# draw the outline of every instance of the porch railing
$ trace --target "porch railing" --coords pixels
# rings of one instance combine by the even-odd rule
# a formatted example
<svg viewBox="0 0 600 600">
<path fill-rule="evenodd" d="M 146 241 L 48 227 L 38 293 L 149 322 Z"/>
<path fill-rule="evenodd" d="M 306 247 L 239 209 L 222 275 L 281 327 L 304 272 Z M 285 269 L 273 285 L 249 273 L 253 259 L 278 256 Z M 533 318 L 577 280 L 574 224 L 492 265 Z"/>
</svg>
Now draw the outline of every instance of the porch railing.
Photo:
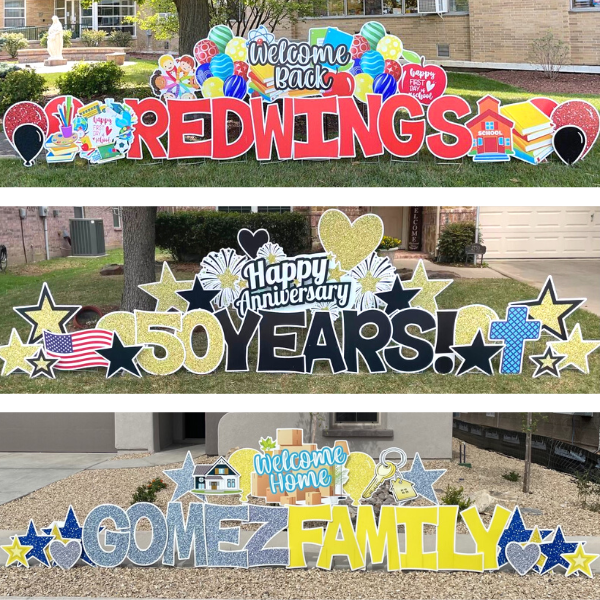
<svg viewBox="0 0 600 600">
<path fill-rule="evenodd" d="M 38 41 L 43 34 L 48 30 L 48 27 L 30 26 L 26 26 L 22 27 L 16 27 L 0 28 L 0 38 L 3 34 L 10 33 L 19 33 L 23 34 L 28 41 Z"/>
</svg>

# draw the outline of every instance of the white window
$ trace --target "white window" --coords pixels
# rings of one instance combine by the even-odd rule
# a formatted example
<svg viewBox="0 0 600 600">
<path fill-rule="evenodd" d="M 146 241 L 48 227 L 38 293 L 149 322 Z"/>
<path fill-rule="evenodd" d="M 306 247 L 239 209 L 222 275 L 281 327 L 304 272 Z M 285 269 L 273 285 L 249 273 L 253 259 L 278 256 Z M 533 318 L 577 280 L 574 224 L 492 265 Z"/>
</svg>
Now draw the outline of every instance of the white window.
<svg viewBox="0 0 600 600">
<path fill-rule="evenodd" d="M 25 27 L 26 24 L 25 19 L 25 0 L 5 0 L 4 5 L 4 27 L 9 28 L 16 28 Z"/>
<path fill-rule="evenodd" d="M 233 479 L 229 479 L 228 482 L 228 488 L 235 488 L 235 480 Z"/>
<path fill-rule="evenodd" d="M 134 24 L 125 22 L 125 17 L 134 17 L 136 13 L 135 0 L 101 0 L 97 4 L 97 26 L 98 30 L 104 30 L 108 32 L 119 30 L 135 35 L 135 28 Z"/>
<path fill-rule="evenodd" d="M 85 218 L 85 207 L 74 207 L 74 218 L 78 219 L 79 218 Z"/>
<path fill-rule="evenodd" d="M 576 10 L 580 9 L 585 10 L 600 10 L 600 0 L 571 0 L 572 8 Z"/>
<path fill-rule="evenodd" d="M 112 209 L 113 219 L 113 223 L 114 229 L 121 229 L 122 227 L 122 217 L 121 208 L 119 207 L 113 207 Z"/>
<path fill-rule="evenodd" d="M 313 0 L 311 17 L 346 16 L 368 15 L 372 16 L 377 15 L 418 15 L 418 0 Z M 468 13 L 469 9 L 469 5 L 468 0 L 449 0 L 448 7 L 448 13 Z"/>
</svg>

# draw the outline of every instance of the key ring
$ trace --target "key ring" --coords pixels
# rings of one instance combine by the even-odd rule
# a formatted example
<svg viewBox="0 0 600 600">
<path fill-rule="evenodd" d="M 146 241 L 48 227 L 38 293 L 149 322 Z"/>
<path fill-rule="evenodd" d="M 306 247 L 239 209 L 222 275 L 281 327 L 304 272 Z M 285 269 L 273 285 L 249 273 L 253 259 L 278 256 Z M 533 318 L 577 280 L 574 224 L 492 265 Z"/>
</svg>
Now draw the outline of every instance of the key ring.
<svg viewBox="0 0 600 600">
<path fill-rule="evenodd" d="M 400 462 L 390 461 L 396 464 L 396 468 L 397 470 L 401 468 L 406 464 L 407 460 L 407 456 L 405 452 L 400 448 L 392 447 L 384 450 L 380 453 L 379 462 L 384 465 L 388 467 L 388 462 L 386 459 L 387 455 L 391 453 L 396 453 L 400 455 Z"/>
</svg>

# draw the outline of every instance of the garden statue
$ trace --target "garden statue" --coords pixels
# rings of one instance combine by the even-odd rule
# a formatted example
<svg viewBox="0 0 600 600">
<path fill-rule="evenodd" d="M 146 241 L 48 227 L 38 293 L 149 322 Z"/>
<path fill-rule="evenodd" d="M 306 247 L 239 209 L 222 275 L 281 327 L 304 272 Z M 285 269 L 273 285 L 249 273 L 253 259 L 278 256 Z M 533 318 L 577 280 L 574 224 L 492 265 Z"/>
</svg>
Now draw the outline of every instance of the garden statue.
<svg viewBox="0 0 600 600">
<path fill-rule="evenodd" d="M 52 18 L 52 24 L 48 30 L 47 47 L 49 58 L 43 63 L 47 66 L 65 65 L 67 61 L 63 57 L 63 27 L 58 17 L 55 14 Z"/>
</svg>

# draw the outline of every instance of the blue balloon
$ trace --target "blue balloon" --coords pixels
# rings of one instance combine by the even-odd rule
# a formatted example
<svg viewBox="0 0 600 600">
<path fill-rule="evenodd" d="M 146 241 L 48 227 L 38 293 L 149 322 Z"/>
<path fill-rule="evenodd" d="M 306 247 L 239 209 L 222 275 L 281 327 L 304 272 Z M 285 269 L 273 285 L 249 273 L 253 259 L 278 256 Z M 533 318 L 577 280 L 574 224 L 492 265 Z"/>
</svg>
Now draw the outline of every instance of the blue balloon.
<svg viewBox="0 0 600 600">
<path fill-rule="evenodd" d="M 396 82 L 394 78 L 391 74 L 385 73 L 381 73 L 374 78 L 373 85 L 373 92 L 376 94 L 381 94 L 384 101 L 395 94 L 396 90 Z"/>
<path fill-rule="evenodd" d="M 371 75 L 374 79 L 378 75 L 384 72 L 385 64 L 385 60 L 379 51 L 368 51 L 361 56 L 360 65 L 364 73 Z"/>
<path fill-rule="evenodd" d="M 210 66 L 210 70 L 214 76 L 219 78 L 224 81 L 226 79 L 234 73 L 234 63 L 231 57 L 225 54 L 219 54 L 214 57 L 209 64 Z"/>
<path fill-rule="evenodd" d="M 355 76 L 363 72 L 361 65 L 360 58 L 358 58 L 353 60 L 353 66 L 349 69 L 349 73 Z"/>
<path fill-rule="evenodd" d="M 247 90 L 247 84 L 244 78 L 238 75 L 231 75 L 225 80 L 223 88 L 224 94 L 227 97 L 236 98 L 242 100 L 246 96 Z"/>
<path fill-rule="evenodd" d="M 207 79 L 213 76 L 213 74 L 210 69 L 210 64 L 206 63 L 201 65 L 196 69 L 195 76 L 197 82 L 201 87 Z"/>
</svg>

